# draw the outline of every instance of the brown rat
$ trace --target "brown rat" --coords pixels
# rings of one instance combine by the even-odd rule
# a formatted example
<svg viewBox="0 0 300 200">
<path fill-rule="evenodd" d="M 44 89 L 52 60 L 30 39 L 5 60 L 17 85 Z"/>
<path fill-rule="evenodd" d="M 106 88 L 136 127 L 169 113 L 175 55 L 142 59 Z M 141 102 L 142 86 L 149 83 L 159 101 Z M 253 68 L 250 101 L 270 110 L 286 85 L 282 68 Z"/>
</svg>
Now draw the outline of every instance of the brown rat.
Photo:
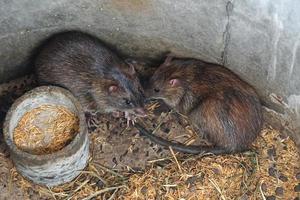
<svg viewBox="0 0 300 200">
<path fill-rule="evenodd" d="M 262 127 L 263 121 L 260 100 L 254 89 L 231 71 L 222 66 L 203 62 L 195 59 L 180 59 L 169 56 L 165 61 L 155 72 L 150 81 L 149 90 L 149 98 L 160 99 L 180 113 L 187 116 L 190 122 L 198 132 L 203 134 L 214 146 L 186 146 L 182 144 L 171 142 L 154 135 L 148 132 L 138 124 L 135 126 L 140 130 L 141 134 L 147 136 L 153 141 L 164 146 L 170 146 L 175 150 L 187 153 L 192 153 L 196 154 L 205 152 L 217 154 L 222 154 L 238 152 L 248 150 L 251 144 L 257 137 Z"/>
<path fill-rule="evenodd" d="M 98 111 L 104 113 L 120 111 L 124 112 L 129 119 L 133 115 L 145 116 L 144 107 L 144 93 L 139 81 L 135 74 L 135 70 L 133 66 L 128 64 L 123 61 L 97 38 L 89 34 L 77 31 L 69 31 L 56 34 L 52 36 L 41 46 L 38 54 L 35 60 L 35 71 L 40 84 L 48 84 L 57 85 L 69 89 L 79 100 L 85 111 Z"/>
</svg>

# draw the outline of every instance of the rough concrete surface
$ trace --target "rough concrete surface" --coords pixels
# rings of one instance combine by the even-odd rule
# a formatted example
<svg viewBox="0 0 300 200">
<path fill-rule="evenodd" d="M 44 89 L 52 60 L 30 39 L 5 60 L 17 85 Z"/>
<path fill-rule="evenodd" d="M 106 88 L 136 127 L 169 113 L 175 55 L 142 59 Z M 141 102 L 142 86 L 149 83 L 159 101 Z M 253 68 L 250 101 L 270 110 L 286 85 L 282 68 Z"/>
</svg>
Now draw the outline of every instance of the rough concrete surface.
<svg viewBox="0 0 300 200">
<path fill-rule="evenodd" d="M 234 71 L 257 88 L 267 106 L 279 113 L 288 121 L 291 129 L 299 132 L 300 116 L 299 108 L 300 102 L 300 52 L 299 48 L 300 34 L 300 0 L 247 0 L 215 0 L 211 1 L 183 0 L 80 0 L 76 1 L 66 0 L 40 1 L 28 0 L 1 0 L 0 5 L 0 83 L 25 73 L 31 66 L 25 64 L 32 49 L 42 40 L 54 32 L 69 29 L 81 29 L 93 33 L 119 50 L 123 55 L 149 59 L 159 58 L 167 51 L 171 51 L 179 55 L 195 57 L 211 62 L 223 64 Z"/>
</svg>

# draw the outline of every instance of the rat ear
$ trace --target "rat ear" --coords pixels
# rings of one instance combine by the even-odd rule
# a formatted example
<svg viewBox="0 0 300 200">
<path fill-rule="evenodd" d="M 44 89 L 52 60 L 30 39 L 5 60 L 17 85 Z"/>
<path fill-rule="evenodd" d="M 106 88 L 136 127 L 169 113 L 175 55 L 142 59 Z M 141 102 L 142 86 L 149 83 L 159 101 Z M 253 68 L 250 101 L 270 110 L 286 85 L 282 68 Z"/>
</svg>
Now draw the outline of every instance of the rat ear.
<svg viewBox="0 0 300 200">
<path fill-rule="evenodd" d="M 136 71 L 134 65 L 130 63 L 129 65 L 130 67 L 130 73 L 131 75 L 135 75 L 136 73 Z"/>
<path fill-rule="evenodd" d="M 129 66 L 129 72 L 131 75 L 135 75 L 136 73 L 136 71 L 133 63 L 136 63 L 136 61 L 130 59 L 126 59 L 125 61 Z"/>
<path fill-rule="evenodd" d="M 162 68 L 169 66 L 170 66 L 172 61 L 175 56 L 175 54 L 169 52 L 166 57 L 164 61 L 159 67 Z"/>
<path fill-rule="evenodd" d="M 114 85 L 110 85 L 112 86 L 109 86 L 109 92 L 112 93 L 117 91 L 118 90 L 118 86 Z"/>
<path fill-rule="evenodd" d="M 167 55 L 165 60 L 163 64 L 164 66 L 168 66 L 172 63 L 171 62 L 175 56 L 175 54 L 170 52 L 167 54 Z"/>
<path fill-rule="evenodd" d="M 180 85 L 181 83 L 181 81 L 179 79 L 175 78 L 173 80 L 172 78 L 169 82 L 172 87 L 175 87 Z"/>
</svg>

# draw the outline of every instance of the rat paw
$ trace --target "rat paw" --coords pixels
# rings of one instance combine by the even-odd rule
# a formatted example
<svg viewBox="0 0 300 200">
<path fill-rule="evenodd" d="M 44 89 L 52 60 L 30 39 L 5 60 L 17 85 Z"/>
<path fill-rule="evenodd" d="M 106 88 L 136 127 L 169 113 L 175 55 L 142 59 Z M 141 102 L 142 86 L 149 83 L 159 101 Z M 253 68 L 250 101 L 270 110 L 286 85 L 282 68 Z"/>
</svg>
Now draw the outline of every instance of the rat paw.
<svg viewBox="0 0 300 200">
<path fill-rule="evenodd" d="M 130 125 L 130 124 L 134 125 L 136 121 L 137 117 L 135 115 L 128 112 L 125 112 L 125 117 L 127 120 L 127 127 L 131 126 Z"/>
<path fill-rule="evenodd" d="M 97 116 L 97 112 L 85 112 L 85 115 L 88 131 L 90 133 L 96 130 L 99 124 L 99 122 Z"/>
</svg>

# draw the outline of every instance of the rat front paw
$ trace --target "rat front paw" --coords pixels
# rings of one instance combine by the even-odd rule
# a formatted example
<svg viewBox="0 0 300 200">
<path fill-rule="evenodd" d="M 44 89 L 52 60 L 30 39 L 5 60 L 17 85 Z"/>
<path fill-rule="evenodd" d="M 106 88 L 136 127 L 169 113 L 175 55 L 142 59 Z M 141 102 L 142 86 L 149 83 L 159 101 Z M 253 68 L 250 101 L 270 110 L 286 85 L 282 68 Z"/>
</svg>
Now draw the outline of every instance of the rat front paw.
<svg viewBox="0 0 300 200">
<path fill-rule="evenodd" d="M 85 112 L 85 116 L 88 130 L 88 132 L 92 132 L 97 129 L 97 128 L 99 124 L 98 118 L 97 117 L 97 113 L 87 112 Z"/>
<path fill-rule="evenodd" d="M 127 120 L 127 128 L 128 126 L 129 128 L 130 124 L 134 125 L 136 121 L 136 117 L 137 118 L 135 115 L 128 112 L 125 112 L 125 117 Z"/>
</svg>

